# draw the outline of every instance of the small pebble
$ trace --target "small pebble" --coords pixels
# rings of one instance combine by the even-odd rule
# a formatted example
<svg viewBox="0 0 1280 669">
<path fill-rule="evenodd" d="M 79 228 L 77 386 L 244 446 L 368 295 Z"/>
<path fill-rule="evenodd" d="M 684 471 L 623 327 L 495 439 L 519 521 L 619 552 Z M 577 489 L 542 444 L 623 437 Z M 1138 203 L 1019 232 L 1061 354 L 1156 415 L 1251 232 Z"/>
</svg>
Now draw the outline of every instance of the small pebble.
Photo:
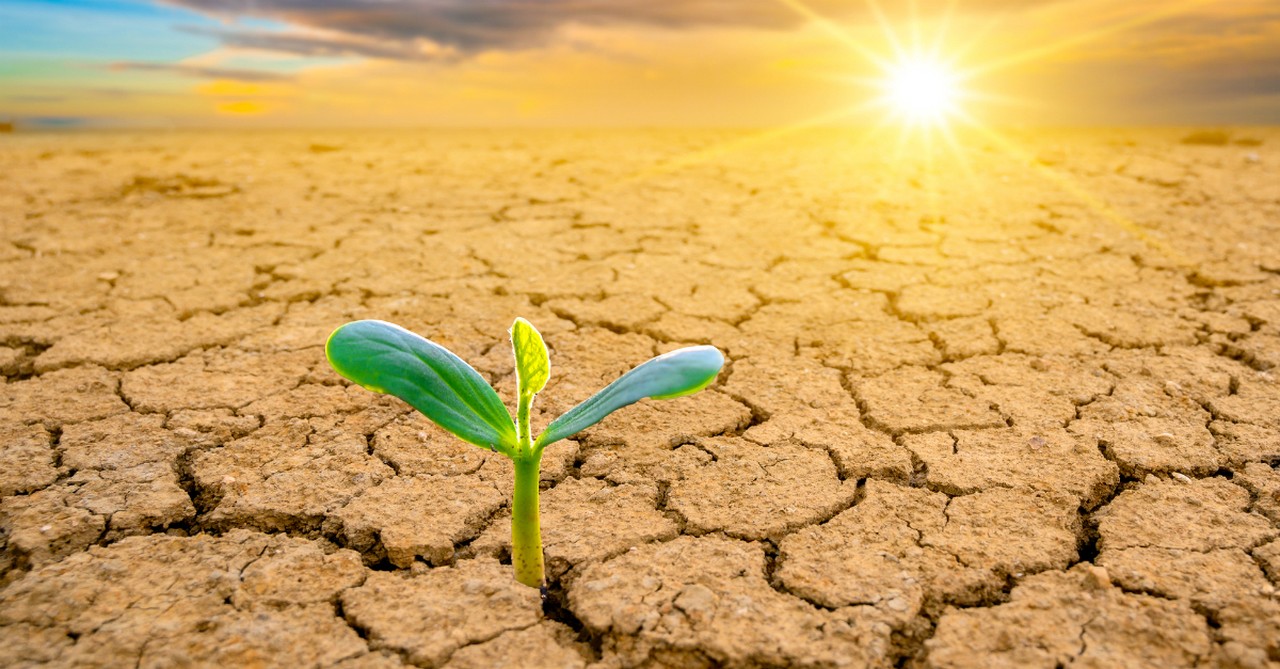
<svg viewBox="0 0 1280 669">
<path fill-rule="evenodd" d="M 1085 581 L 1086 587 L 1096 590 L 1100 590 L 1110 588 L 1112 584 L 1110 579 L 1109 574 L 1105 568 L 1097 566 L 1092 566 L 1087 569 Z"/>
</svg>

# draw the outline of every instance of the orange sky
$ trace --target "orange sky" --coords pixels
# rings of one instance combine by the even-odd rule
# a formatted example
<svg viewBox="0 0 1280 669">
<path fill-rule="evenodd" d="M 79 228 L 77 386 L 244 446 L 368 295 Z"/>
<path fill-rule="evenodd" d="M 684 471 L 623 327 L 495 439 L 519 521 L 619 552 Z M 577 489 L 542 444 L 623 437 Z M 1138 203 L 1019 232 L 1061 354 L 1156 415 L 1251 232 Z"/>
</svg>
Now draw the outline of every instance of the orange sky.
<svg viewBox="0 0 1280 669">
<path fill-rule="evenodd" d="M 32 125 L 505 126 L 777 126 L 817 117 L 840 123 L 873 123 L 887 111 L 874 105 L 884 70 L 905 53 L 933 52 L 965 74 L 963 112 L 995 125 L 1199 124 L 1280 123 L 1280 5 L 1273 0 L 1230 0 L 1189 2 L 1068 0 L 1025 2 L 1011 0 L 891 2 L 766 0 L 491 0 L 174 0 L 164 5 L 136 0 L 18 0 L 0 7 L 0 116 Z"/>
</svg>

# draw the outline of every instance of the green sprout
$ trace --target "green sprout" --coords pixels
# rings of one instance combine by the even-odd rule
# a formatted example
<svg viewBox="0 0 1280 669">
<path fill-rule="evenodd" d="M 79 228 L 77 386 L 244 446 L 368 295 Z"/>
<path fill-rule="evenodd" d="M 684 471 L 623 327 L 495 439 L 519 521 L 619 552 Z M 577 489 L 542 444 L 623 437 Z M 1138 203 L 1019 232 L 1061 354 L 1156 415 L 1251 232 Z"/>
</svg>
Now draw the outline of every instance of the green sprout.
<svg viewBox="0 0 1280 669">
<path fill-rule="evenodd" d="M 550 373 L 549 355 L 540 333 L 525 319 L 517 317 L 509 332 L 514 350 L 518 401 L 515 422 L 496 392 L 475 369 L 444 347 L 391 323 L 375 320 L 349 322 L 333 332 L 326 343 L 326 358 L 340 375 L 371 391 L 399 397 L 457 438 L 511 458 L 514 466 L 514 490 L 512 504 L 512 559 L 517 582 L 533 587 L 545 587 L 539 513 L 540 460 L 546 447 L 592 426 L 616 410 L 646 398 L 669 399 L 696 393 L 713 382 L 725 361 L 721 353 L 712 346 L 685 347 L 656 357 L 634 368 L 552 422 L 535 440 L 530 431 L 530 411 L 535 395 L 545 387 Z"/>
</svg>

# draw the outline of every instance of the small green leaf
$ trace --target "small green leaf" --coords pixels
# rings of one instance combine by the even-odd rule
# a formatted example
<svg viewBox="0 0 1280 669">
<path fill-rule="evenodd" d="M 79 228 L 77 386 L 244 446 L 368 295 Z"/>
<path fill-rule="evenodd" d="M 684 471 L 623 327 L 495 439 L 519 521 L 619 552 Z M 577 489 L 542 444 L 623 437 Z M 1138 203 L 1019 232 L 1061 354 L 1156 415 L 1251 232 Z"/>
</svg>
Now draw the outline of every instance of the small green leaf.
<svg viewBox="0 0 1280 669">
<path fill-rule="evenodd" d="M 514 352 L 519 394 L 524 397 L 531 397 L 542 390 L 549 379 L 550 367 L 549 355 L 542 337 L 533 325 L 523 318 L 517 318 L 509 330 Z"/>
<path fill-rule="evenodd" d="M 645 398 L 668 399 L 695 393 L 710 384 L 723 366 L 724 358 L 718 350 L 710 346 L 696 346 L 676 350 L 654 358 L 633 369 L 591 397 L 554 420 L 536 441 L 539 448 L 571 436 L 597 423 L 614 411 Z"/>
<path fill-rule="evenodd" d="M 374 392 L 391 394 L 405 401 L 446 430 L 472 444 L 511 452 L 515 447 L 516 439 L 514 423 L 499 397 L 478 372 L 457 356 L 443 347 L 394 324 L 375 320 L 362 320 L 343 325 L 333 332 L 326 343 L 326 358 L 340 375 Z"/>
</svg>

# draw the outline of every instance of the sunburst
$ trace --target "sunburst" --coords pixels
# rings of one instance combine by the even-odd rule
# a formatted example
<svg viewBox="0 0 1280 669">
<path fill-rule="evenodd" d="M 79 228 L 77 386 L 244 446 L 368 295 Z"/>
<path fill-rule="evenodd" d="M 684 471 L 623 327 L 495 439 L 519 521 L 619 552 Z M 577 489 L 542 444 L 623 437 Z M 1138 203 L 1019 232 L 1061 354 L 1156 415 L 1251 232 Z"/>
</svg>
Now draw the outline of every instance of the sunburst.
<svg viewBox="0 0 1280 669">
<path fill-rule="evenodd" d="M 1118 226 L 1134 234 L 1176 262 L 1187 262 L 1171 249 L 1142 233 L 1140 228 L 1066 174 L 1026 159 L 1026 151 L 965 108 L 972 101 L 1025 104 L 1020 100 L 979 91 L 971 85 L 975 79 L 1012 66 L 1049 57 L 1069 48 L 1182 13 L 1214 0 L 1186 0 L 1166 4 L 1115 23 L 1068 36 L 1060 40 L 965 67 L 958 64 L 985 33 L 972 34 L 966 44 L 949 50 L 944 43 L 959 0 L 950 1 L 931 41 L 926 45 L 914 2 L 908 3 L 912 13 L 905 31 L 911 46 L 874 0 L 864 0 L 889 46 L 890 55 L 873 50 L 835 21 L 819 13 L 800 0 L 777 0 L 849 49 L 857 58 L 877 68 L 877 77 L 816 75 L 863 88 L 867 92 L 862 102 L 670 159 L 622 182 L 631 182 L 659 173 L 670 172 L 746 146 L 773 141 L 799 131 L 877 108 L 884 116 L 863 135 L 863 140 L 874 137 L 896 122 L 899 128 L 897 158 L 901 158 L 904 146 L 913 136 L 920 141 L 926 164 L 932 168 L 938 135 L 971 180 L 975 174 L 951 126 L 961 125 L 975 132 L 1011 159 L 1029 165 L 1032 170 Z M 935 195 L 929 187 L 928 197 L 933 200 Z"/>
<path fill-rule="evenodd" d="M 884 100 L 892 109 L 909 122 L 931 124 L 943 123 L 956 111 L 961 94 L 958 75 L 947 64 L 927 56 L 915 56 L 893 65 L 887 73 L 882 84 Z"/>
</svg>

